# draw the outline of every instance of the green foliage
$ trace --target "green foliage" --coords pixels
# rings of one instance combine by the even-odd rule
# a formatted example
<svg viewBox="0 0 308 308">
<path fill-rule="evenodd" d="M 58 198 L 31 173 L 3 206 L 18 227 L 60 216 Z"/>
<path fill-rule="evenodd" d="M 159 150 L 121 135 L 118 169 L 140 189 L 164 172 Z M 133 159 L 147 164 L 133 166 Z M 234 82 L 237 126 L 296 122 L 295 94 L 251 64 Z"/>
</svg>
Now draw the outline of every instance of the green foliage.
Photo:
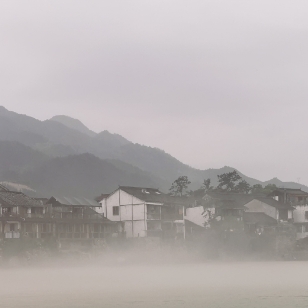
<svg viewBox="0 0 308 308">
<path fill-rule="evenodd" d="M 178 179 L 173 182 L 171 188 L 169 189 L 171 194 L 177 196 L 177 195 L 182 196 L 184 192 L 186 192 L 187 189 L 189 184 L 191 184 L 187 176 L 180 176 Z"/>
<path fill-rule="evenodd" d="M 235 191 L 239 193 L 243 193 L 248 194 L 250 192 L 251 188 L 251 187 L 248 182 L 244 181 L 246 180 L 242 180 L 235 186 L 234 191 Z"/>
<path fill-rule="evenodd" d="M 242 179 L 235 169 L 234 171 L 218 175 L 218 184 L 217 188 L 226 191 L 234 191 L 236 184 Z"/>
<path fill-rule="evenodd" d="M 256 184 L 252 186 L 251 189 L 251 193 L 255 194 L 259 194 L 263 193 L 263 186 L 260 184 Z"/>
<path fill-rule="evenodd" d="M 267 195 L 271 193 L 272 192 L 277 189 L 277 186 L 274 184 L 269 184 L 264 187 L 260 184 L 256 184 L 251 187 L 251 193 L 254 194 L 260 194 Z"/>
<path fill-rule="evenodd" d="M 203 181 L 203 186 L 202 184 L 201 189 L 202 189 L 206 192 L 205 193 L 213 189 L 213 186 L 211 186 L 211 179 L 209 178 Z"/>
<path fill-rule="evenodd" d="M 224 191 L 230 192 L 247 193 L 251 190 L 251 188 L 247 181 L 243 180 L 236 170 L 233 171 L 219 175 L 218 176 L 218 183 L 217 189 Z"/>
</svg>

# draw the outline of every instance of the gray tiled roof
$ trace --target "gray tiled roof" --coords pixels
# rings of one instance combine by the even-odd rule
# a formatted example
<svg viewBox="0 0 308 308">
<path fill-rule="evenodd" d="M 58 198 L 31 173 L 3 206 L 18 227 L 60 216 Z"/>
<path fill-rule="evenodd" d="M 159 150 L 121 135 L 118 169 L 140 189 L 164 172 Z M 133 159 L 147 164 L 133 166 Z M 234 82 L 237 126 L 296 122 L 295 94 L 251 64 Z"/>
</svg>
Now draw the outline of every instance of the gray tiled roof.
<svg viewBox="0 0 308 308">
<path fill-rule="evenodd" d="M 275 190 L 269 195 L 283 195 L 284 193 L 292 195 L 301 196 L 308 196 L 308 193 L 300 189 L 284 188 L 279 188 Z"/>
<path fill-rule="evenodd" d="M 7 191 L 9 190 L 5 187 L 5 186 L 0 184 L 0 192 Z"/>
<path fill-rule="evenodd" d="M 124 191 L 130 194 L 143 201 L 150 203 L 160 203 L 166 205 L 180 205 L 178 206 L 188 205 L 189 199 L 186 197 L 181 197 L 171 196 L 163 193 L 159 191 L 159 189 L 148 188 L 140 187 L 120 186 L 119 188 Z"/>
<path fill-rule="evenodd" d="M 274 207 L 278 209 L 285 209 L 292 210 L 294 209 L 291 205 L 280 202 L 272 198 L 268 197 L 257 197 L 253 199 L 255 199 L 267 204 Z"/>
<path fill-rule="evenodd" d="M 270 197 L 266 197 L 263 195 L 248 194 L 232 193 L 210 192 L 209 191 L 208 195 L 215 200 L 217 200 L 217 202 L 216 206 L 222 208 L 238 208 L 245 209 L 245 205 L 253 200 L 258 200 L 269 205 L 279 209 L 287 209 L 291 210 L 294 208 L 288 204 L 285 204 L 281 202 L 279 202 Z"/>
<path fill-rule="evenodd" d="M 5 190 L 7 191 L 0 191 L 0 202 L 1 206 L 17 206 L 36 207 L 40 207 L 44 206 L 43 201 L 39 200 L 29 197 L 26 195 L 20 192 L 16 192 Z"/>
<path fill-rule="evenodd" d="M 92 200 L 84 198 L 66 197 L 57 197 L 53 196 L 52 199 L 51 197 L 47 203 L 52 204 L 54 201 L 63 205 L 74 206 L 83 206 L 96 207 L 100 207 L 101 205 L 97 202 L 94 200 Z"/>
</svg>

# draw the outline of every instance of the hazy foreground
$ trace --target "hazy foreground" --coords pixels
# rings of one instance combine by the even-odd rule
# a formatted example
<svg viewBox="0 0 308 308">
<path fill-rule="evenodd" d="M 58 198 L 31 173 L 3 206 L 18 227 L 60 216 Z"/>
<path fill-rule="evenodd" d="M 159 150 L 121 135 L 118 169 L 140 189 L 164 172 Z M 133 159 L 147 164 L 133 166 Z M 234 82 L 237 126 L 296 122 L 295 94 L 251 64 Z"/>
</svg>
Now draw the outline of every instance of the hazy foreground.
<svg viewBox="0 0 308 308">
<path fill-rule="evenodd" d="M 235 307 L 308 307 L 308 290 L 307 286 L 308 268 L 308 262 L 273 262 L 257 263 L 212 263 L 204 264 L 164 266 L 133 266 L 93 267 L 5 269 L 1 269 L 0 307 L 66 307 L 143 307 Z"/>
</svg>

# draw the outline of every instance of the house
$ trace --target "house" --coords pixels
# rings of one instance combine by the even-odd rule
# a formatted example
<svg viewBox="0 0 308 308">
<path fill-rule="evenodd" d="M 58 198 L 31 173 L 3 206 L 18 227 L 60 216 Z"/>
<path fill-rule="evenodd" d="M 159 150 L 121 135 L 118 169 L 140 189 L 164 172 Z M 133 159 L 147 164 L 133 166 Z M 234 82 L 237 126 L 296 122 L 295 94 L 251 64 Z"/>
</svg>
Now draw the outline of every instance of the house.
<svg viewBox="0 0 308 308">
<path fill-rule="evenodd" d="M 114 224 L 95 211 L 95 209 L 102 207 L 99 203 L 88 199 L 80 198 L 63 198 L 51 197 L 50 199 L 42 198 L 32 198 L 21 192 L 11 191 L 0 185 L 0 237 L 8 240 L 13 239 L 30 238 L 43 239 L 52 238 L 61 241 L 80 241 L 106 238 L 114 233 Z"/>
<path fill-rule="evenodd" d="M 101 205 L 97 202 L 93 200 L 82 198 L 52 197 L 45 203 L 48 207 L 47 212 L 53 224 L 53 236 L 61 241 L 73 241 L 77 242 L 94 239 L 102 239 L 112 235 L 114 232 L 114 224 L 106 219 L 99 213 L 95 210 L 101 208 Z"/>
<path fill-rule="evenodd" d="M 118 223 L 118 231 L 124 233 L 127 238 L 146 237 L 152 237 L 171 238 L 177 236 L 185 236 L 184 225 L 184 209 L 187 204 L 187 198 L 176 197 L 165 194 L 157 189 L 140 187 L 121 186 L 106 198 L 103 198 L 100 202 L 102 206 L 102 214 L 109 220 Z"/>
<path fill-rule="evenodd" d="M 37 238 L 43 237 L 49 233 L 49 223 L 43 219 L 46 212 L 46 207 L 42 200 L 29 197 L 21 192 L 10 191 L 3 186 L 0 186 L 0 215 L 1 233 L 1 237 L 7 239 L 16 239 L 20 238 L 24 235 L 31 233 L 31 236 Z"/>
<path fill-rule="evenodd" d="M 247 230 L 258 233 L 263 232 L 268 228 L 272 228 L 282 222 L 288 223 L 293 221 L 293 212 L 294 208 L 290 205 L 276 200 L 270 197 L 266 197 L 262 195 L 216 192 L 209 192 L 204 198 L 207 204 L 215 209 L 215 216 L 220 218 L 223 226 L 227 230 L 233 231 L 236 230 Z"/>
<path fill-rule="evenodd" d="M 277 200 L 278 200 L 286 205 L 292 206 L 294 210 L 293 213 L 293 222 L 296 227 L 297 231 L 297 239 L 304 238 L 308 236 L 308 193 L 300 189 L 280 188 L 273 191 L 269 196 Z"/>
</svg>

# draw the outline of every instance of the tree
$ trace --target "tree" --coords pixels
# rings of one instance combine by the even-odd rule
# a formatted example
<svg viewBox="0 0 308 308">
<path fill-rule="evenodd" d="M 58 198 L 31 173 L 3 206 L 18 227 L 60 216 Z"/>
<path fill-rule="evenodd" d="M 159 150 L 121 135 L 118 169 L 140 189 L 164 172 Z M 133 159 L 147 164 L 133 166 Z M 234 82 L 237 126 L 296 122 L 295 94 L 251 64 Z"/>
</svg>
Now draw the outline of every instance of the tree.
<svg viewBox="0 0 308 308">
<path fill-rule="evenodd" d="M 178 179 L 173 182 L 171 187 L 169 190 L 172 196 L 173 195 L 178 195 L 182 196 L 183 194 L 187 189 L 189 184 L 191 184 L 187 176 L 180 176 Z"/>
<path fill-rule="evenodd" d="M 205 193 L 208 192 L 208 191 L 213 189 L 213 186 L 211 186 L 211 180 L 209 177 L 208 179 L 203 181 L 203 184 L 201 188 L 203 189 Z"/>
<path fill-rule="evenodd" d="M 251 193 L 254 194 L 260 194 L 267 195 L 271 193 L 272 192 L 277 189 L 277 186 L 274 184 L 269 184 L 264 187 L 260 184 L 256 184 L 251 187 Z"/>
<path fill-rule="evenodd" d="M 234 188 L 235 191 L 239 193 L 243 193 L 248 194 L 250 192 L 251 188 L 250 184 L 246 181 L 245 180 L 241 180 Z"/>
<path fill-rule="evenodd" d="M 275 184 L 269 184 L 265 186 L 263 190 L 263 192 L 266 196 L 267 195 L 271 193 L 278 188 L 277 187 Z"/>
<path fill-rule="evenodd" d="M 235 188 L 239 181 L 242 180 L 241 176 L 238 174 L 236 170 L 233 171 L 219 175 L 218 176 L 218 181 L 219 183 L 217 187 L 219 189 L 230 192 L 235 190 Z"/>
<path fill-rule="evenodd" d="M 260 184 L 256 184 L 252 186 L 251 189 L 251 193 L 254 194 L 262 194 L 263 192 L 263 186 Z"/>
</svg>

